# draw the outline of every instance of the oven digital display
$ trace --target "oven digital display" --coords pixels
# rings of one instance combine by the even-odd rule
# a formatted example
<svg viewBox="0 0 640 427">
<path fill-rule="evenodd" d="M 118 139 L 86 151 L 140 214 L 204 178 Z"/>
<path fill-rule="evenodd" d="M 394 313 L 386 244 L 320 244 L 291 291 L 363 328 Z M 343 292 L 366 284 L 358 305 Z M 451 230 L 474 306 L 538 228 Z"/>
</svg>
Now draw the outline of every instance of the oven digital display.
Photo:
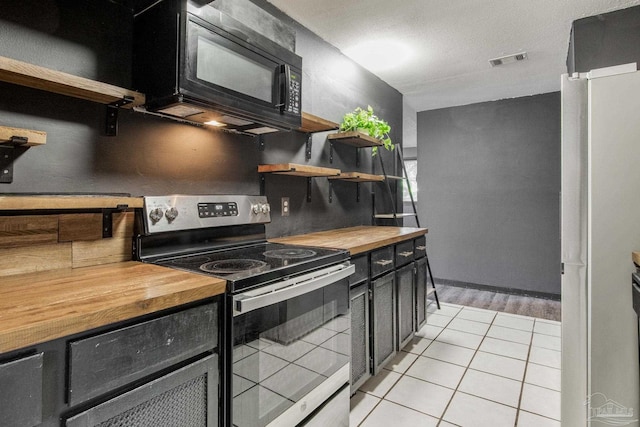
<svg viewBox="0 0 640 427">
<path fill-rule="evenodd" d="M 198 203 L 198 213 L 200 218 L 219 217 L 238 216 L 238 210 L 236 202 L 228 202 L 224 203 Z"/>
</svg>

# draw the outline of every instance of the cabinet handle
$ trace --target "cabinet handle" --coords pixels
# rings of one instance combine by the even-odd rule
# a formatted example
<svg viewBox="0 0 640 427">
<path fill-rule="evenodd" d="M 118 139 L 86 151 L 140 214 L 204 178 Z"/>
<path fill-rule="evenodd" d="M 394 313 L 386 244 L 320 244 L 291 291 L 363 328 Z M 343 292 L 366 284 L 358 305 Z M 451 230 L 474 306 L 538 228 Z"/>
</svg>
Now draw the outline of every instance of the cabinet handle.
<svg viewBox="0 0 640 427">
<path fill-rule="evenodd" d="M 406 258 L 407 257 L 409 257 L 413 255 L 413 251 L 405 251 L 403 252 L 399 252 L 399 256 L 400 255 Z"/>
<path fill-rule="evenodd" d="M 385 266 L 390 264 L 393 263 L 393 260 L 386 260 L 382 259 L 384 260 L 375 261 L 374 263 L 379 265 L 381 266 Z"/>
<path fill-rule="evenodd" d="M 426 249 L 426 246 L 422 245 L 418 246 L 416 246 L 416 249 L 421 250 L 421 251 Z"/>
</svg>

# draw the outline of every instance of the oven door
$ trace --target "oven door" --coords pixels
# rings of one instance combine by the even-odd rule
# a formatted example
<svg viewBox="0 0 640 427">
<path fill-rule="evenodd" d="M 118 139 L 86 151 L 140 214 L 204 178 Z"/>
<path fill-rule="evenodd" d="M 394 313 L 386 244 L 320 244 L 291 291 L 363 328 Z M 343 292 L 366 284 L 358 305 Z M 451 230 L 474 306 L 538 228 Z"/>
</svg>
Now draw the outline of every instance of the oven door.
<svg viewBox="0 0 640 427">
<path fill-rule="evenodd" d="M 293 426 L 303 421 L 349 381 L 349 369 L 351 342 L 348 276 L 356 270 L 348 262 L 299 276 L 238 295 L 234 296 L 232 388 L 232 424 L 237 427 L 277 425 Z"/>
</svg>

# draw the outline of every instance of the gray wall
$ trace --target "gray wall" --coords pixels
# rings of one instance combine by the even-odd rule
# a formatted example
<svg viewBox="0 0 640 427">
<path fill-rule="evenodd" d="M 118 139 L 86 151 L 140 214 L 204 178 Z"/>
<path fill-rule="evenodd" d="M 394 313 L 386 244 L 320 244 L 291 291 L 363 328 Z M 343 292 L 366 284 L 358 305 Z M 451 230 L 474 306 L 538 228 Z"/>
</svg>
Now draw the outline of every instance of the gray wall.
<svg viewBox="0 0 640 427">
<path fill-rule="evenodd" d="M 420 189 L 418 207 L 423 225 L 429 228 L 431 264 L 435 277 L 454 281 L 555 294 L 560 294 L 560 236 L 559 213 L 560 167 L 560 93 L 550 93 L 541 95 L 428 111 L 418 112 L 418 185 Z"/>
<path fill-rule="evenodd" d="M 98 104 L 0 82 L 0 125 L 42 130 L 48 133 L 46 146 L 32 148 L 21 154 L 15 164 L 13 184 L 0 184 L 0 193 L 45 192 L 123 192 L 139 195 L 179 193 L 222 194 L 226 193 L 257 194 L 260 188 L 256 165 L 263 163 L 304 162 L 305 135 L 295 132 L 274 134 L 266 137 L 266 151 L 260 152 L 253 138 L 233 135 L 182 124 L 121 109 L 118 137 L 110 138 L 103 135 L 105 107 Z M 122 5 L 131 3 L 106 0 L 27 0 L 20 2 L 9 2 L 0 9 L 0 55 L 125 87 L 131 87 L 131 52 L 133 17 L 132 10 Z M 297 33 L 296 52 L 303 57 L 303 111 L 339 122 L 343 114 L 358 106 L 372 105 L 378 114 L 390 122 L 396 142 L 400 142 L 402 135 L 402 94 L 342 55 L 339 51 L 262 0 L 255 2 Z M 333 204 L 328 202 L 329 182 L 323 178 L 313 180 L 313 202 L 306 203 L 306 180 L 301 178 L 266 176 L 266 194 L 274 207 L 273 222 L 266 227 L 269 236 L 291 235 L 310 231 L 371 223 L 370 183 L 364 186 L 360 203 L 356 202 L 354 183 L 336 183 Z M 336 150 L 334 166 L 346 170 L 370 171 L 372 164 L 367 154 L 362 154 L 363 164 L 356 170 L 354 148 L 340 147 Z M 324 133 L 313 136 L 313 155 L 310 164 L 329 167 L 329 148 Z M 278 215 L 281 196 L 291 197 L 291 216 L 286 219 Z M 352 72 L 346 73 L 335 64 L 347 64 Z"/>
</svg>

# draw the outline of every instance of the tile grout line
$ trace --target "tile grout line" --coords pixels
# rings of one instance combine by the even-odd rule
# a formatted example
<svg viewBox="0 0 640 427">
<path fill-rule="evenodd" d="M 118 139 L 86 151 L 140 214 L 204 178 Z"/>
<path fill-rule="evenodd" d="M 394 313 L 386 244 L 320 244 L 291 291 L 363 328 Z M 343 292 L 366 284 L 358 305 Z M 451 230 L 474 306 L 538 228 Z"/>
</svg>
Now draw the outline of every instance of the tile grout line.
<svg viewBox="0 0 640 427">
<path fill-rule="evenodd" d="M 365 421 L 373 412 L 375 408 L 379 406 L 381 402 L 386 400 L 385 398 L 390 392 L 398 383 L 402 378 L 405 374 L 418 359 L 417 357 L 407 368 L 407 369 L 400 373 L 400 376 L 379 399 L 379 400 L 374 406 L 367 414 L 358 425 L 358 426 L 362 425 Z M 418 356 L 419 358 L 426 350 L 436 339 L 442 332 L 451 321 L 451 319 L 442 329 L 438 334 L 436 334 L 429 344 Z M 430 415 L 406 406 L 387 400 L 387 401 L 398 405 L 415 411 L 430 416 Z M 425 327 L 428 323 L 425 319 Z M 423 339 L 427 339 L 429 338 L 417 337 Z M 362 392 L 366 394 L 370 394 L 364 391 Z M 398 353 L 402 352 L 401 348 Z M 395 372 L 394 370 L 389 372 Z M 409 354 L 414 354 L 410 353 L 406 352 Z M 371 396 L 378 397 L 373 395 Z"/>
<path fill-rule="evenodd" d="M 474 353 L 466 367 L 455 389 L 443 411 L 439 419 L 438 426 L 443 422 L 449 422 L 443 419 L 452 401 L 459 389 L 460 385 L 469 369 L 471 364 L 476 356 L 479 349 L 486 337 L 486 332 L 476 349 L 475 349 Z M 497 311 L 494 317 L 487 330 L 487 334 L 493 323 L 497 315 Z M 461 310 L 455 315 L 457 316 Z"/>
<path fill-rule="evenodd" d="M 515 422 L 515 426 L 517 427 L 520 413 L 523 394 L 528 367 L 531 352 L 534 335 L 535 325 L 535 319 L 534 323 L 530 341 L 528 350 L 527 354 L 527 358 L 525 362 L 525 367 L 522 380 L 519 397 L 518 402 Z"/>
<path fill-rule="evenodd" d="M 495 314 L 493 319 L 484 335 L 474 334 L 472 335 L 482 336 L 482 339 L 479 344 L 470 360 L 466 366 L 458 365 L 452 362 L 429 357 L 423 355 L 436 340 L 450 325 L 453 320 L 463 311 L 464 307 L 461 307 L 456 313 L 446 324 L 445 326 L 431 325 L 442 328 L 441 331 L 436 334 L 433 339 L 425 338 L 427 337 L 414 336 L 421 339 L 429 339 L 430 342 L 421 353 L 413 353 L 400 349 L 398 353 L 402 352 L 417 357 L 401 372 L 394 371 L 383 368 L 386 371 L 398 373 L 400 375 L 372 408 L 358 425 L 362 425 L 371 414 L 380 404 L 383 400 L 389 403 L 394 404 L 430 417 L 434 416 L 427 413 L 405 405 L 386 399 L 387 396 L 403 377 L 407 377 L 428 383 L 454 391 L 452 395 L 438 420 L 438 426 L 443 422 L 454 424 L 444 420 L 444 416 L 452 401 L 455 394 L 459 392 L 465 394 L 497 404 L 509 407 L 516 409 L 516 414 L 515 425 L 517 426 L 520 411 L 522 411 L 520 407 L 522 398 L 523 388 L 524 387 L 528 364 L 534 362 L 529 362 L 532 345 L 534 331 L 529 331 L 519 330 L 524 332 L 531 332 L 531 336 L 527 351 L 527 357 L 525 361 L 525 368 L 519 394 L 517 407 L 512 406 L 480 396 L 460 391 L 459 388 L 462 381 L 469 370 L 471 370 L 485 373 L 514 381 L 518 381 L 512 378 L 471 368 L 469 367 L 479 351 L 482 344 L 486 339 L 489 329 L 493 326 L 499 312 L 492 310 Z M 457 366 L 466 368 L 455 388 L 448 387 L 406 374 L 412 366 L 418 361 L 420 357 L 437 360 L 444 363 L 450 363 Z M 499 341 L 523 345 L 528 345 L 519 342 L 506 340 L 493 337 L 489 337 Z M 522 359 L 494 353 L 486 352 L 486 353 L 521 361 L 524 361 Z M 487 325 L 487 323 L 475 320 L 459 318 L 465 320 L 480 323 Z M 468 349 L 468 347 L 457 346 L 456 344 L 446 343 L 445 344 Z M 471 333 L 467 331 L 459 331 L 455 329 L 449 329 L 449 330 L 466 333 Z M 555 419 L 533 413 L 534 415 L 541 416 L 551 420 Z M 554 391 L 556 390 L 541 386 L 539 387 Z M 537 318 L 533 318 L 534 322 L 534 329 Z M 540 366 L 547 367 L 546 365 L 535 364 Z M 362 393 L 369 394 L 367 392 L 360 390 Z M 372 394 L 370 395 L 377 398 L 378 397 Z M 548 367 L 552 369 L 556 369 L 558 368 Z M 494 325 L 498 327 L 503 325 Z M 515 328 L 508 328 L 511 329 L 518 330 Z M 523 411 L 525 412 L 529 413 L 529 411 Z"/>
</svg>

